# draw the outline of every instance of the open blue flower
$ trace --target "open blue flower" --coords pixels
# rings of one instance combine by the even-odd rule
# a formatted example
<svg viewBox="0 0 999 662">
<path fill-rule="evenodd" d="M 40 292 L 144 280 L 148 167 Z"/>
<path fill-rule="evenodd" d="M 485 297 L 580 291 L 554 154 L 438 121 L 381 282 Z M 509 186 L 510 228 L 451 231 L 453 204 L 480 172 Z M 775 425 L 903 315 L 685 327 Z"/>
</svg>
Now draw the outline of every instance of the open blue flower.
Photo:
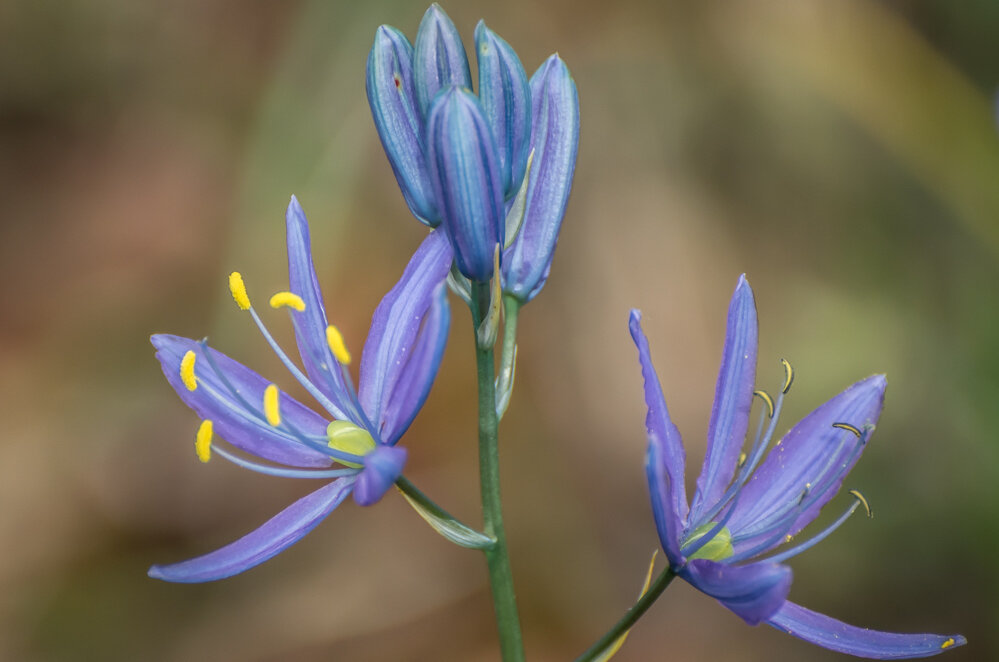
<svg viewBox="0 0 999 662">
<path fill-rule="evenodd" d="M 815 545 L 838 527 L 861 505 L 868 506 L 859 492 L 851 491 L 857 500 L 827 528 L 805 541 L 778 551 L 816 518 L 821 508 L 839 491 L 844 478 L 861 455 L 881 412 L 886 382 L 882 374 L 857 382 L 798 422 L 763 459 L 794 375 L 785 360 L 786 380 L 776 399 L 754 389 L 757 353 L 757 317 L 753 293 L 745 277 L 741 277 L 730 304 L 726 338 L 709 426 L 707 451 L 692 503 L 688 509 L 684 483 L 685 455 L 679 432 L 671 420 L 640 324 L 640 312 L 631 311 L 630 330 L 638 349 L 645 385 L 648 442 L 646 468 L 653 511 L 660 540 L 673 571 L 753 625 L 764 622 L 809 642 L 844 653 L 881 660 L 930 656 L 966 642 L 960 635 L 900 634 L 880 632 L 852 626 L 786 601 L 793 574 L 782 562 Z M 765 404 L 751 447 L 743 453 L 754 395 Z"/>
<path fill-rule="evenodd" d="M 417 250 L 400 279 L 376 308 L 361 360 L 358 390 L 354 390 L 347 366 L 352 360 L 337 327 L 329 325 L 313 264 L 307 219 L 293 196 L 286 215 L 290 289 L 272 296 L 270 306 L 289 309 L 304 373 L 276 343 L 251 304 L 239 272 L 230 276 L 230 288 L 238 307 L 249 312 L 265 338 L 294 377 L 328 413 L 321 415 L 280 391 L 276 385 L 201 341 L 169 335 L 151 337 L 164 373 L 182 400 L 203 419 L 196 437 L 196 453 L 206 463 L 213 454 L 260 473 L 295 478 L 327 479 L 328 483 L 299 500 L 243 538 L 212 553 L 177 564 L 151 567 L 149 576 L 173 582 L 203 582 L 224 578 L 244 571 L 268 559 L 300 540 L 352 493 L 358 505 L 374 505 L 401 475 L 407 452 L 396 445 L 424 403 L 436 375 L 447 338 L 450 316 L 444 282 L 453 260 L 449 244 L 440 232 L 432 232 Z M 261 463 L 213 443 L 216 434 L 240 451 L 267 462 Z"/>
</svg>

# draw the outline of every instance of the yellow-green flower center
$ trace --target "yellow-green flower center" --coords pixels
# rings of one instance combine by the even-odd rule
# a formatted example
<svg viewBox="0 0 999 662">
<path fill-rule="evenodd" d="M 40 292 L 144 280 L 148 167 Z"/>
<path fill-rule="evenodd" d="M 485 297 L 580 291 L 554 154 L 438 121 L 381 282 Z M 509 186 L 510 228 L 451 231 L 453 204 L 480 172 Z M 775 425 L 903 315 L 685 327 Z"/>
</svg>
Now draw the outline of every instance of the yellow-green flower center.
<svg viewBox="0 0 999 662">
<path fill-rule="evenodd" d="M 722 527 L 710 540 L 705 543 L 692 555 L 688 556 L 688 560 L 699 559 L 705 559 L 713 561 L 721 561 L 734 555 L 731 533 L 727 527 Z M 707 522 L 694 529 L 683 543 L 684 548 L 696 543 L 717 526 L 717 522 Z"/>
<path fill-rule="evenodd" d="M 327 431 L 329 447 L 335 450 L 359 456 L 363 456 L 375 449 L 376 443 L 368 431 L 347 421 L 335 420 L 328 425 Z M 350 462 L 340 461 L 340 463 L 353 468 L 360 468 L 361 465 Z"/>
</svg>

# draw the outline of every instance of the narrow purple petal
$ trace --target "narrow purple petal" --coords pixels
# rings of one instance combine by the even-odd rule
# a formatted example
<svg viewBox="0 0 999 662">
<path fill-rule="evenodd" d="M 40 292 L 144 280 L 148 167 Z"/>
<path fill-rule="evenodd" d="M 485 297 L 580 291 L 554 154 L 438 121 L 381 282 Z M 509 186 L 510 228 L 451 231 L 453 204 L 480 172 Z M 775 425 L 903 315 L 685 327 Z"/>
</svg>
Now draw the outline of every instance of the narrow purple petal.
<svg viewBox="0 0 999 662">
<path fill-rule="evenodd" d="M 360 402 L 370 421 L 377 428 L 373 433 L 385 442 L 386 416 L 389 402 L 416 348 L 419 330 L 437 294 L 437 288 L 445 279 L 450 269 L 452 257 L 451 249 L 445 234 L 436 229 L 425 239 L 409 262 L 401 278 L 382 300 L 375 311 L 361 360 L 359 391 Z"/>
<path fill-rule="evenodd" d="M 415 341 L 414 348 L 385 404 L 382 419 L 382 433 L 383 443 L 393 446 L 405 432 L 425 402 L 437 374 L 447 341 L 450 319 L 450 313 L 446 286 L 442 283 L 433 297 L 433 301 Z"/>
<path fill-rule="evenodd" d="M 377 503 L 392 486 L 402 473 L 407 456 L 407 450 L 402 447 L 380 445 L 365 456 L 364 468 L 358 476 L 354 494 L 354 501 L 362 506 L 369 506 Z"/>
<path fill-rule="evenodd" d="M 534 298 L 547 280 L 562 221 L 570 193 L 576 160 L 579 132 L 579 102 L 575 84 L 564 62 L 556 55 L 552 55 L 530 79 L 532 106 L 532 123 L 531 146 L 533 153 L 524 216 L 520 231 L 503 256 L 504 291 L 526 302 Z"/>
<path fill-rule="evenodd" d="M 684 481 L 685 465 L 685 452 L 679 432 L 670 417 L 657 374 L 651 360 L 649 345 L 640 323 L 641 313 L 637 309 L 630 312 L 629 326 L 631 335 L 638 349 L 640 363 L 644 381 L 645 400 L 648 410 L 646 421 L 647 433 L 650 439 L 655 438 L 661 447 L 662 459 L 668 481 L 669 509 L 675 518 L 678 533 L 685 526 L 688 512 Z"/>
<path fill-rule="evenodd" d="M 183 401 L 203 419 L 212 419 L 216 434 L 234 446 L 261 458 L 296 467 L 326 467 L 332 462 L 329 457 L 307 447 L 288 434 L 268 425 L 262 412 L 263 394 L 269 382 L 255 372 L 217 351 L 209 349 L 212 360 L 229 383 L 225 383 L 213 369 L 200 342 L 178 336 L 159 334 L 150 338 L 157 351 L 156 356 L 168 381 Z M 325 437 L 328 421 L 286 394 L 281 393 L 279 402 L 282 417 L 305 435 Z M 180 377 L 180 364 L 187 351 L 195 351 L 195 374 L 198 386 L 194 391 L 188 390 Z M 230 385 L 253 409 L 249 411 L 230 389 Z"/>
<path fill-rule="evenodd" d="M 439 91 L 450 86 L 459 86 L 470 90 L 472 86 L 470 70 L 466 54 L 459 33 L 449 17 L 438 4 L 434 3 L 426 12 L 420 24 L 416 38 L 413 65 L 416 92 L 421 111 L 426 118 L 431 102 Z"/>
<path fill-rule="evenodd" d="M 806 641 L 831 650 L 856 656 L 877 659 L 898 659 L 919 658 L 935 655 L 965 644 L 966 640 L 962 635 L 904 634 L 884 632 L 853 626 L 805 608 L 788 601 L 766 621 L 769 625 Z"/>
<path fill-rule="evenodd" d="M 661 544 L 669 562 L 670 567 L 676 570 L 680 568 L 687 562 L 681 551 L 680 538 L 683 533 L 681 519 L 674 509 L 675 501 L 674 494 L 675 486 L 669 475 L 663 444 L 658 435 L 649 430 L 645 467 L 654 519 Z"/>
<path fill-rule="evenodd" d="M 496 143 L 504 196 L 508 199 L 519 190 L 526 169 L 531 137 L 531 91 L 526 74 L 519 58 L 509 44 L 480 21 L 475 30 L 475 37 L 479 75 L 479 96 L 486 118 L 492 129 Z"/>
<path fill-rule="evenodd" d="M 471 279 L 483 282 L 492 278 L 495 246 L 504 242 L 505 222 L 501 180 L 494 139 L 477 97 L 466 89 L 451 87 L 436 98 L 428 115 L 427 126 L 428 165 L 442 223 L 452 244 L 455 262 L 462 274 Z"/>
<path fill-rule="evenodd" d="M 785 603 L 792 579 L 792 572 L 788 566 L 765 562 L 734 566 L 703 559 L 697 559 L 689 562 L 680 573 L 683 578 L 703 592 L 715 598 L 750 625 L 755 625 L 771 617 Z"/>
<path fill-rule="evenodd" d="M 422 222 L 433 227 L 440 222 L 435 206 L 424 154 L 423 131 L 423 115 L 417 97 L 413 67 L 414 50 L 407 38 L 394 27 L 383 25 L 376 32 L 375 39 L 367 61 L 366 91 L 376 128 L 406 202 L 413 214 Z"/>
<path fill-rule="evenodd" d="M 707 451 L 691 508 L 691 522 L 701 524 L 701 514 L 715 505 L 731 481 L 747 432 L 755 382 L 758 339 L 758 327 L 756 305 L 751 287 L 742 274 L 739 279 L 729 307 L 726 335 L 712 412 L 709 424 Z"/>
<path fill-rule="evenodd" d="M 330 350 L 326 339 L 327 317 L 311 254 L 310 234 L 307 219 L 297 199 L 293 195 L 286 214 L 288 259 L 290 291 L 300 296 L 305 304 L 305 311 L 291 313 L 297 343 L 303 364 L 312 382 L 340 411 L 330 412 L 338 419 L 346 418 L 360 424 L 350 388 L 345 384 L 342 369 Z"/>
<path fill-rule="evenodd" d="M 232 576 L 256 566 L 288 548 L 307 534 L 336 508 L 350 492 L 354 485 L 355 477 L 349 477 L 336 480 L 297 501 L 257 529 L 237 541 L 206 555 L 175 564 L 163 566 L 152 566 L 147 573 L 150 577 L 172 582 L 195 583 L 212 581 Z"/>
<path fill-rule="evenodd" d="M 800 501 L 803 493 L 807 493 L 808 506 L 803 509 L 787 532 L 793 536 L 814 519 L 823 505 L 837 493 L 845 476 L 861 455 L 853 452 L 859 442 L 851 432 L 833 427 L 833 423 L 844 422 L 859 428 L 877 423 L 883 404 L 886 381 L 884 375 L 875 375 L 853 385 L 815 410 L 791 429 L 774 448 L 746 484 L 729 526 L 734 536 L 738 536 L 758 523 L 766 521 Z M 745 539 L 736 545 L 736 553 L 755 545 L 770 532 L 762 532 L 753 538 Z"/>
</svg>

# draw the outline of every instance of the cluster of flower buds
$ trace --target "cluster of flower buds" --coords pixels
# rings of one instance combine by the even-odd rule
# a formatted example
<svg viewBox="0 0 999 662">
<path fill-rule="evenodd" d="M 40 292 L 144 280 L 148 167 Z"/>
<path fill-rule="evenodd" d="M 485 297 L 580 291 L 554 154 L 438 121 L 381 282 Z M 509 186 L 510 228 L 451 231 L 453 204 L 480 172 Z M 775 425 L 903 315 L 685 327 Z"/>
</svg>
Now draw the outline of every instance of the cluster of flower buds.
<svg viewBox="0 0 999 662">
<path fill-rule="evenodd" d="M 549 57 L 529 80 L 512 47 L 480 21 L 475 30 L 479 93 L 474 95 L 468 59 L 456 27 L 436 3 L 426 11 L 413 46 L 401 31 L 385 24 L 378 29 L 367 63 L 367 93 L 376 127 L 408 207 L 420 221 L 431 227 L 441 226 L 452 244 L 456 268 L 467 278 L 484 283 L 494 277 L 496 245 L 503 249 L 500 261 L 503 290 L 524 302 L 534 297 L 545 282 L 571 186 L 578 142 L 579 119 L 577 90 L 568 69 L 556 54 Z"/>
</svg>

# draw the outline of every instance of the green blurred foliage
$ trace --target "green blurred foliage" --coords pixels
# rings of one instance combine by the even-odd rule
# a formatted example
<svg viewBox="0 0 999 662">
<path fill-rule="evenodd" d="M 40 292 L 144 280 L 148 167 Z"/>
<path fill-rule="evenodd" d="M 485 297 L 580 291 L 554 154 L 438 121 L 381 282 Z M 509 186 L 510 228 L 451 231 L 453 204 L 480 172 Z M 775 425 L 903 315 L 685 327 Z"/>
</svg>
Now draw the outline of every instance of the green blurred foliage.
<svg viewBox="0 0 999 662">
<path fill-rule="evenodd" d="M 849 384 L 875 371 L 889 374 L 888 402 L 878 433 L 846 486 L 861 489 L 877 511 L 875 520 L 856 519 L 796 561 L 792 599 L 856 624 L 903 631 L 964 632 L 972 643 L 949 658 L 993 660 L 999 655 L 999 575 L 993 558 L 999 531 L 999 145 L 993 101 L 998 75 L 999 6 L 990 0 L 946 4 L 927 0 L 680 3 L 627 0 L 613 3 L 515 0 L 444 5 L 467 40 L 480 16 L 518 50 L 529 73 L 554 49 L 568 62 L 579 88 L 583 124 L 576 181 L 550 283 L 522 314 L 517 390 L 501 431 L 508 532 L 531 659 L 571 659 L 633 601 L 656 540 L 644 489 L 641 384 L 626 326 L 628 308 L 641 306 L 668 400 L 687 443 L 690 483 L 699 467 L 729 293 L 743 271 L 756 289 L 761 323 L 760 386 L 779 384 L 781 355 L 799 370 L 784 426 Z M 371 123 L 364 94 L 364 65 L 376 25 L 389 22 L 413 36 L 425 6 L 415 2 L 125 2 L 121 0 L 15 2 L 0 5 L 0 383 L 5 425 L 0 455 L 0 658 L 15 660 L 483 660 L 496 658 L 484 564 L 474 553 L 450 548 L 393 495 L 371 510 L 347 505 L 292 550 L 244 576 L 205 586 L 171 586 L 146 579 L 145 567 L 205 552 L 248 531 L 308 488 L 193 458 L 194 418 L 165 385 L 146 339 L 153 331 L 202 336 L 265 374 L 280 375 L 280 365 L 227 297 L 225 274 L 239 268 L 257 299 L 285 286 L 282 216 L 289 194 L 297 193 L 312 221 L 316 258 L 330 313 L 357 352 L 378 299 L 393 283 L 424 232 L 406 210 Z M 427 406 L 408 436 L 410 478 L 455 514 L 477 522 L 474 378 L 468 317 L 457 303 L 449 351 Z M 677 584 L 635 629 L 619 659 L 835 659 L 768 628 L 750 629 L 704 596 Z M 292 337 L 274 316 L 278 338 Z"/>
</svg>

